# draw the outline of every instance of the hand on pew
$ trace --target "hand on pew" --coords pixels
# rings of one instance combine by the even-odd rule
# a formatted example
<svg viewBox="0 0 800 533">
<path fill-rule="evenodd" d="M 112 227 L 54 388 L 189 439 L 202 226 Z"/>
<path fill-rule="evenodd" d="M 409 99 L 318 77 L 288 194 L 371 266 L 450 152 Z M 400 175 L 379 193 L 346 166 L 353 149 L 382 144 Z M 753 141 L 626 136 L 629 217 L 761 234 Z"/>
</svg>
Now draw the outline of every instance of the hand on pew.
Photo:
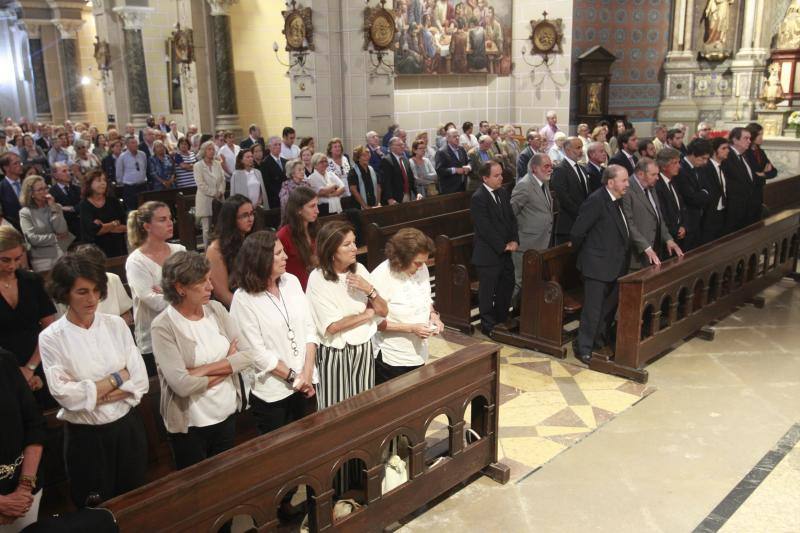
<svg viewBox="0 0 800 533">
<path fill-rule="evenodd" d="M 652 265 L 658 266 L 662 263 L 661 262 L 658 256 L 654 250 L 650 247 L 645 250 L 645 253 L 649 260 Z"/>
<path fill-rule="evenodd" d="M 684 254 L 680 247 L 672 240 L 667 242 L 666 247 L 670 255 L 674 255 L 681 258 Z"/>
<path fill-rule="evenodd" d="M 408 324 L 408 332 L 414 334 L 423 339 L 427 338 L 434 334 L 435 331 L 439 331 L 437 326 L 434 330 L 429 323 L 418 323 L 414 324 Z"/>
<path fill-rule="evenodd" d="M 519 246 L 517 242 L 513 241 L 512 241 L 508 243 L 507 243 L 504 250 L 505 251 L 513 252 L 517 250 Z"/>
</svg>

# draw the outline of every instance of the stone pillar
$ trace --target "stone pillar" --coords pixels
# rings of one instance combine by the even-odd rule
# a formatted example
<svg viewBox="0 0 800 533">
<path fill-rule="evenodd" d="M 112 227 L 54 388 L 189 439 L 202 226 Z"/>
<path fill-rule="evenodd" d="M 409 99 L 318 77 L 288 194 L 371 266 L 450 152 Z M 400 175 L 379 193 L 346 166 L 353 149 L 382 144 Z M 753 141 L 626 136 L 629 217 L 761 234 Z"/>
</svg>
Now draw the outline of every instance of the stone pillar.
<svg viewBox="0 0 800 533">
<path fill-rule="evenodd" d="M 763 23 L 764 0 L 744 0 L 744 19 L 741 44 L 732 61 L 730 69 L 733 75 L 735 105 L 726 117 L 730 126 L 742 124 L 756 118 L 755 113 L 764 73 L 769 54 L 769 49 L 765 48 L 760 41 L 761 37 L 761 27 Z"/>
<path fill-rule="evenodd" d="M 230 19 L 228 15 L 228 8 L 239 0 L 208 0 L 211 18 L 208 30 L 209 56 L 213 57 L 214 73 L 212 89 L 215 115 L 214 130 L 223 129 L 239 132 L 240 130 L 235 88 L 233 54 L 230 31 Z"/>
<path fill-rule="evenodd" d="M 25 21 L 28 35 L 28 42 L 33 80 L 36 115 L 31 118 L 41 122 L 50 122 L 52 119 L 47 83 L 41 34 L 42 23 L 37 21 Z"/>
<path fill-rule="evenodd" d="M 23 116 L 29 119 L 35 117 L 35 105 L 32 74 L 29 56 L 28 38 L 25 25 L 22 21 L 18 19 L 19 11 L 12 5 L 5 9 L 0 9 L 0 66 L 0 108 L 6 114 L 17 120 Z"/>
<path fill-rule="evenodd" d="M 102 0 L 92 0 L 92 12 L 95 22 L 96 34 L 100 41 L 108 43 L 111 55 L 111 69 L 104 74 L 100 72 L 103 91 L 103 98 L 108 124 L 118 125 L 121 118 L 127 121 L 127 112 L 125 117 L 118 117 L 118 105 L 116 93 L 115 70 L 120 70 L 119 59 L 123 48 L 120 44 L 114 31 L 114 25 L 108 7 L 108 3 Z"/>
<path fill-rule="evenodd" d="M 672 38 L 671 47 L 667 54 L 663 69 L 665 73 L 663 98 L 658 111 L 658 122 L 670 125 L 679 122 L 693 124 L 697 122 L 699 110 L 692 97 L 692 89 L 694 82 L 694 74 L 700 68 L 696 59 L 697 53 L 692 48 L 692 23 L 695 0 L 676 0 L 672 24 Z"/>
<path fill-rule="evenodd" d="M 148 15 L 153 12 L 154 8 L 143 6 L 124 5 L 113 8 L 113 12 L 117 14 L 122 22 L 123 32 L 122 39 L 125 76 L 127 84 L 127 93 L 129 100 L 128 109 L 130 113 L 130 121 L 136 124 L 144 124 L 146 116 L 151 113 L 147 73 L 142 37 L 142 27 Z"/>
<path fill-rule="evenodd" d="M 67 117 L 73 121 L 86 119 L 86 107 L 79 68 L 79 53 L 77 37 L 77 32 L 83 24 L 83 20 L 75 19 L 55 19 L 51 21 L 58 31 L 59 39 L 59 50 L 64 92 L 66 104 Z"/>
<path fill-rule="evenodd" d="M 197 125 L 200 131 L 205 131 L 202 127 L 204 121 L 202 118 L 199 104 L 198 69 L 199 62 L 195 53 L 196 59 L 186 68 L 182 68 L 181 73 L 181 84 L 182 90 L 183 112 L 185 124 L 179 124 L 179 128 L 183 129 L 187 128 L 191 124 Z M 193 29 L 192 10 L 192 5 L 191 0 L 178 0 L 178 21 L 183 29 Z"/>
</svg>

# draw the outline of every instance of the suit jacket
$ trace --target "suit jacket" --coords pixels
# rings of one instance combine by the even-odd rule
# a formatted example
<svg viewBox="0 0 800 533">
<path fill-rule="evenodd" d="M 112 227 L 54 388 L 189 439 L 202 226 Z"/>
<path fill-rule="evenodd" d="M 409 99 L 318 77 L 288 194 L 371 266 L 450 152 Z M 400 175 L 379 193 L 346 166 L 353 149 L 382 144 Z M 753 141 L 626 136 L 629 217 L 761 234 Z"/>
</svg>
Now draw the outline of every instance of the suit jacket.
<svg viewBox="0 0 800 533">
<path fill-rule="evenodd" d="M 408 182 L 409 194 L 412 200 L 416 197 L 415 181 L 413 172 L 407 159 L 403 156 L 400 157 L 400 165 L 394 154 L 388 153 L 381 161 L 378 174 L 379 180 L 381 187 L 381 201 L 383 205 L 387 205 L 389 199 L 393 199 L 398 203 L 402 203 L 404 194 L 404 184 L 403 173 L 400 166 L 401 163 L 405 169 Z"/>
<path fill-rule="evenodd" d="M 751 177 L 744 162 L 740 160 L 732 147 L 728 156 L 721 166 L 725 174 L 728 204 L 728 214 L 731 221 L 730 228 L 735 231 L 742 228 L 760 219 L 761 205 L 761 197 L 758 190 L 759 186 L 763 189 L 764 179 L 755 174 Z"/>
<path fill-rule="evenodd" d="M 671 235 L 677 237 L 679 227 L 684 227 L 687 231 L 687 237 L 690 229 L 687 226 L 688 215 L 685 201 L 678 191 L 673 178 L 672 185 L 678 195 L 679 205 L 674 195 L 670 192 L 664 180 L 660 177 L 655 186 L 655 190 L 663 219 Z M 692 231 L 699 232 L 699 219 L 697 219 L 697 226 L 693 227 Z"/>
<path fill-rule="evenodd" d="M 463 147 L 458 146 L 456 154 L 446 142 L 444 147 L 436 153 L 435 160 L 435 166 L 439 182 L 440 193 L 444 194 L 465 191 L 466 183 L 466 176 L 452 173 L 452 169 L 461 167 L 468 164 L 468 157 L 466 152 Z"/>
<path fill-rule="evenodd" d="M 252 138 L 248 136 L 248 137 L 241 141 L 239 145 L 240 145 L 240 148 L 244 149 L 248 149 L 252 147 L 255 143 Z M 263 146 L 265 146 L 263 137 L 259 137 L 257 141 L 255 142 L 257 142 Z"/>
<path fill-rule="evenodd" d="M 553 170 L 551 181 L 551 188 L 555 191 L 558 201 L 559 210 L 556 228 L 556 235 L 568 236 L 571 232 L 572 226 L 577 218 L 580 205 L 584 202 L 588 195 L 576 171 L 567 160 L 562 160 Z"/>
<path fill-rule="evenodd" d="M 279 195 L 282 184 L 287 178 L 285 174 L 285 167 L 288 160 L 280 156 L 280 167 L 276 162 L 271 153 L 267 153 L 264 157 L 262 164 L 258 167 L 262 174 L 264 185 L 266 189 L 267 197 L 270 208 L 280 206 L 280 202 Z"/>
<path fill-rule="evenodd" d="M 682 159 L 680 164 L 681 166 L 679 173 L 672 181 L 674 187 L 680 195 L 681 199 L 685 201 L 686 215 L 686 220 L 685 225 L 687 232 L 691 232 L 699 230 L 702 217 L 702 212 L 709 199 L 709 194 L 700 183 L 701 169 L 697 167 L 692 168 L 686 159 Z"/>
<path fill-rule="evenodd" d="M 588 162 L 584 165 L 582 165 L 583 170 L 588 177 L 589 182 L 590 194 L 596 190 L 602 187 L 602 177 L 603 169 L 598 169 L 592 162 Z"/>
<path fill-rule="evenodd" d="M 607 189 L 604 187 L 592 193 L 581 206 L 570 237 L 572 244 L 577 250 L 576 266 L 583 273 L 584 277 L 605 282 L 613 282 L 628 272 L 631 239 L 629 231 L 625 226 L 619 207 L 620 201 L 613 201 Z"/>
<path fill-rule="evenodd" d="M 46 155 L 53 146 L 53 144 L 50 139 L 46 139 L 46 138 L 42 136 L 35 141 L 38 146 L 42 149 Z"/>
<path fill-rule="evenodd" d="M 467 190 L 473 191 L 477 189 L 478 186 L 482 184 L 482 180 L 479 174 L 481 166 L 487 162 L 492 160 L 495 154 L 491 148 L 487 153 L 490 159 L 486 162 L 481 158 L 479 149 L 472 148 L 468 153 L 469 163 L 472 169 L 468 176 L 468 181 Z"/>
<path fill-rule="evenodd" d="M 106 156 L 105 156 L 101 162 L 101 166 L 109 181 L 111 182 L 116 181 L 116 159 L 113 154 L 110 153 Z"/>
<path fill-rule="evenodd" d="M 761 206 L 763 203 L 763 190 L 767 180 L 776 177 L 778 173 L 777 169 L 773 167 L 768 173 L 763 170 L 770 161 L 766 154 L 763 150 L 754 151 L 751 144 L 751 148 L 744 153 L 744 158 L 754 173 L 763 173 L 763 176 L 758 176 L 755 185 L 754 193 L 757 197 L 753 199 L 753 209 L 757 211 L 759 219 L 761 214 Z"/>
<path fill-rule="evenodd" d="M 2 174 L 0 174 L 0 205 L 3 217 L 7 220 L 20 232 L 19 212 L 21 208 L 18 198 L 13 188 Z"/>
<path fill-rule="evenodd" d="M 528 174 L 528 164 L 534 153 L 533 149 L 528 145 L 521 151 L 517 159 L 516 170 L 516 176 L 517 180 L 521 179 Z"/>
<path fill-rule="evenodd" d="M 503 187 L 495 190 L 500 203 L 496 202 L 485 186 L 482 183 L 472 196 L 470 210 L 473 219 L 474 229 L 472 264 L 476 266 L 497 266 L 501 264 L 504 254 L 509 253 L 504 251 L 506 244 L 513 241 L 519 242 L 517 223 L 510 203 L 508 191 Z"/>
<path fill-rule="evenodd" d="M 723 193 L 719 177 L 713 163 L 709 161 L 707 165 L 699 169 L 699 178 L 701 187 L 708 192 L 708 200 L 703 210 L 703 216 L 701 220 L 701 228 L 706 225 L 706 221 L 711 218 L 712 213 L 716 211 Z"/>
<path fill-rule="evenodd" d="M 652 247 L 655 252 L 659 253 L 661 244 L 673 239 L 662 216 L 657 215 L 645 193 L 640 186 L 635 177 L 629 177 L 630 185 L 628 190 L 621 200 L 624 214 L 628 223 L 631 238 L 636 256 L 631 257 L 631 269 L 643 268 L 651 264 L 644 252 L 648 248 Z M 658 197 L 655 191 L 651 191 L 657 207 L 662 211 L 659 205 Z"/>
<path fill-rule="evenodd" d="M 73 184 L 69 184 L 66 188 L 66 193 L 58 184 L 54 184 L 50 187 L 49 191 L 57 203 L 63 206 L 70 206 L 75 207 L 81 202 L 81 192 L 79 187 Z M 65 212 L 65 216 L 71 214 Z"/>
<path fill-rule="evenodd" d="M 519 241 L 519 251 L 523 252 L 530 249 L 543 250 L 550 246 L 554 222 L 552 200 L 552 195 L 548 198 L 541 187 L 536 181 L 532 175 L 528 174 L 515 185 L 510 198 L 511 207 L 517 222 Z M 545 187 L 549 187 L 548 183 L 544 182 Z"/>
<path fill-rule="evenodd" d="M 609 160 L 609 165 L 614 164 L 620 165 L 627 169 L 629 176 L 633 176 L 634 171 L 634 167 L 631 163 L 627 156 L 626 156 L 621 149 Z"/>
</svg>

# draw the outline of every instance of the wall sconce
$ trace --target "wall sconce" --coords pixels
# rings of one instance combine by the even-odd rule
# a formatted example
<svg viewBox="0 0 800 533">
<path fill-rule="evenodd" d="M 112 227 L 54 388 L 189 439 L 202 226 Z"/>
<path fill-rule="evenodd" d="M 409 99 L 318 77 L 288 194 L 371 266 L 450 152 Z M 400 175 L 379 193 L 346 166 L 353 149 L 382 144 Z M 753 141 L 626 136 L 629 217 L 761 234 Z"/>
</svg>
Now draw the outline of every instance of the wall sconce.
<svg viewBox="0 0 800 533">
<path fill-rule="evenodd" d="M 294 78 L 303 77 L 313 77 L 305 65 L 310 52 L 314 51 L 312 12 L 311 8 L 298 6 L 296 0 L 286 3 L 287 10 L 281 12 L 284 19 L 284 27 L 282 31 L 286 39 L 286 45 L 285 50 L 290 54 L 288 63 L 282 61 L 278 55 L 279 44 L 273 41 L 273 49 L 278 63 L 288 68 L 286 74 Z"/>
<path fill-rule="evenodd" d="M 539 88 L 548 77 L 557 87 L 564 87 L 568 82 L 568 74 L 563 81 L 559 82 L 554 78 L 551 68 L 555 60 L 554 55 L 562 54 L 563 26 L 561 19 L 547 19 L 547 12 L 544 10 L 542 19 L 530 21 L 531 33 L 529 39 L 532 47 L 527 51 L 525 44 L 520 51 L 524 62 L 533 68 L 532 74 L 534 78 L 534 87 Z M 538 82 L 535 79 L 535 70 L 541 67 L 545 67 L 545 72 Z M 537 62 L 536 56 L 540 56 Z"/>
<path fill-rule="evenodd" d="M 292 76 L 293 78 L 304 77 L 312 77 L 311 73 L 306 66 L 306 60 L 310 54 L 310 50 L 292 51 L 288 51 L 289 59 L 288 63 L 281 60 L 278 53 L 279 49 L 279 46 L 277 42 L 273 42 L 273 51 L 278 62 L 278 63 L 287 68 L 286 76 Z"/>
<path fill-rule="evenodd" d="M 371 69 L 369 73 L 370 77 L 385 76 L 393 79 L 396 75 L 394 66 L 385 60 L 393 53 L 396 37 L 396 27 L 394 14 L 385 7 L 386 0 L 380 0 L 380 7 L 369 7 L 369 0 L 365 0 L 366 5 L 363 15 L 364 21 L 362 30 L 364 35 L 363 49 L 368 52 Z"/>
</svg>

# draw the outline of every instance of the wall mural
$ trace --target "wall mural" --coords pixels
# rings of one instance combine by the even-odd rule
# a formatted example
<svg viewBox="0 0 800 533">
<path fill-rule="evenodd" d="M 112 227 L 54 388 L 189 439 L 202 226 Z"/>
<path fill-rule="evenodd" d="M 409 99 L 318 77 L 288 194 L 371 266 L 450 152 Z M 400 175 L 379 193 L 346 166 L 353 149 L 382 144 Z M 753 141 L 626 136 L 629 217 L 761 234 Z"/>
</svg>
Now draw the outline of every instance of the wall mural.
<svg viewBox="0 0 800 533">
<path fill-rule="evenodd" d="M 509 76 L 512 69 L 511 54 L 512 1 L 506 0 L 395 0 L 394 14 L 396 28 L 395 55 L 395 71 L 399 75 L 487 73 L 503 76 Z"/>
</svg>

